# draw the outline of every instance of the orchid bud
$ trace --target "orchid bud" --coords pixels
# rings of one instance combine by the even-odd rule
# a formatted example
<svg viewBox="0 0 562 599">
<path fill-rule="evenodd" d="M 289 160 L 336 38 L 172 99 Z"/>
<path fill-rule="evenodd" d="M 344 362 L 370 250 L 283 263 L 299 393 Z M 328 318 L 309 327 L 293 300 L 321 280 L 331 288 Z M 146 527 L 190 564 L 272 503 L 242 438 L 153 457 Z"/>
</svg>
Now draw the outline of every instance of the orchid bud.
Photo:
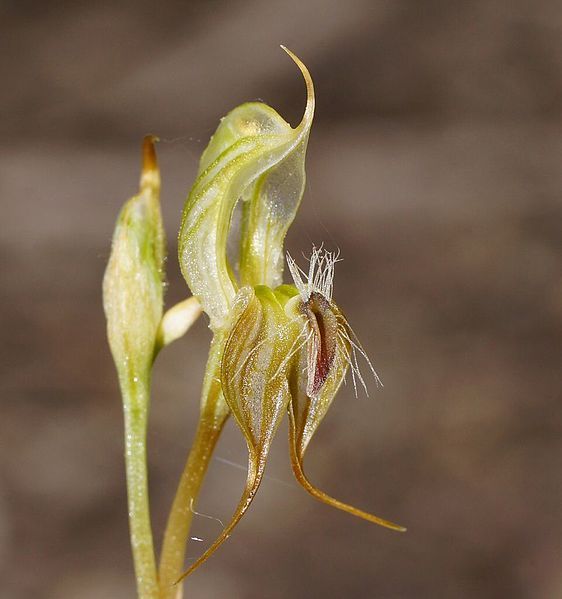
<svg viewBox="0 0 562 599">
<path fill-rule="evenodd" d="M 165 241 L 159 202 L 160 178 L 154 147 L 154 138 L 146 137 L 143 148 L 143 166 L 139 193 L 130 199 L 121 210 L 114 233 L 111 253 L 103 281 L 103 298 L 109 342 L 118 373 L 124 412 L 125 438 L 125 457 L 127 477 L 128 503 L 131 542 L 139 596 L 156 597 L 158 586 L 148 502 L 148 486 L 146 462 L 146 435 L 150 393 L 151 367 L 158 348 L 158 335 L 163 309 Z"/>
<path fill-rule="evenodd" d="M 294 129 L 273 109 L 263 103 L 249 103 L 236 108 L 223 119 L 202 157 L 198 175 L 185 204 L 179 236 L 179 260 L 182 272 L 192 292 L 210 318 L 210 327 L 216 331 L 225 325 L 240 285 L 280 284 L 283 265 L 283 241 L 288 228 L 295 216 L 304 188 L 304 157 L 314 109 L 314 98 L 311 78 L 305 66 L 290 52 L 286 50 L 302 71 L 307 85 L 308 96 L 307 105 L 301 123 Z M 240 197 L 244 202 L 242 231 L 240 243 L 240 284 L 236 279 L 233 266 L 227 255 L 227 240 L 234 208 Z"/>
<path fill-rule="evenodd" d="M 163 310 L 165 239 L 160 209 L 160 175 L 156 160 L 153 137 L 146 137 L 143 146 L 143 166 L 139 192 L 124 205 L 118 218 L 113 238 L 112 250 L 103 281 L 103 298 L 110 346 L 122 384 L 148 373 L 154 356 L 157 334 Z"/>
</svg>

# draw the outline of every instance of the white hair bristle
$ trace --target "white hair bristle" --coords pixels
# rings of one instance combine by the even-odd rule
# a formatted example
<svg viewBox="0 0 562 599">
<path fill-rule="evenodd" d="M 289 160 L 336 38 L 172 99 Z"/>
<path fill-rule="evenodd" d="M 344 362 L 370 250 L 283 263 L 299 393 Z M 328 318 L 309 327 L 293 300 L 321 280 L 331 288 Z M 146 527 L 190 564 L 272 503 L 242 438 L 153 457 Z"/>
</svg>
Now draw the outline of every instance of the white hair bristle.
<svg viewBox="0 0 562 599">
<path fill-rule="evenodd" d="M 313 292 L 319 293 L 327 299 L 331 301 L 332 298 L 335 264 L 340 261 L 339 252 L 331 252 L 324 250 L 322 246 L 318 248 L 314 246 L 309 261 L 309 266 L 308 273 L 304 271 L 298 266 L 293 258 L 287 252 L 287 264 L 295 284 L 304 302 L 308 301 Z"/>
<path fill-rule="evenodd" d="M 295 285 L 303 301 L 307 302 L 313 292 L 317 292 L 331 302 L 332 298 L 335 264 L 340 261 L 339 252 L 331 252 L 324 250 L 322 246 L 318 248 L 314 246 L 309 261 L 308 273 L 300 268 L 292 257 L 287 252 L 287 264 Z M 367 385 L 359 366 L 358 356 L 362 357 L 365 361 L 374 378 L 377 387 L 382 387 L 383 385 L 369 358 L 347 320 L 342 316 L 344 320 L 338 328 L 340 358 L 349 364 L 355 397 L 358 397 L 358 386 L 360 385 L 368 397 Z M 310 374 L 314 372 L 316 357 L 318 350 L 316 337 L 311 334 L 305 334 L 306 327 L 298 338 L 299 342 L 298 349 L 305 343 L 309 344 L 307 365 L 304 369 L 309 371 L 308 394 L 312 385 Z M 349 345 L 349 351 L 345 348 Z"/>
</svg>

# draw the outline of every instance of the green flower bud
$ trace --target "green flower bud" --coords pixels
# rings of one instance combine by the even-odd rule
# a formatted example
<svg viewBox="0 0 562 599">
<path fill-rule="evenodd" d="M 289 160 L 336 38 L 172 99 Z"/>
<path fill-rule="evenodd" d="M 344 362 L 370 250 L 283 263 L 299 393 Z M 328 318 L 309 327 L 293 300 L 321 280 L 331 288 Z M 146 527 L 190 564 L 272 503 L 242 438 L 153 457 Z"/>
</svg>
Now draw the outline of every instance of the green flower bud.
<svg viewBox="0 0 562 599">
<path fill-rule="evenodd" d="M 163 310 L 165 238 L 160 209 L 159 193 L 160 189 L 160 175 L 156 160 L 153 137 L 146 137 L 143 146 L 143 166 L 139 192 L 124 205 L 118 218 L 113 238 L 112 249 L 103 282 L 103 297 L 110 348 L 122 383 L 146 374 L 149 370 L 154 356 L 157 333 Z"/>
<path fill-rule="evenodd" d="M 288 228 L 295 216 L 304 188 L 304 157 L 314 109 L 314 95 L 310 75 L 300 60 L 287 50 L 302 71 L 307 85 L 308 97 L 306 109 L 301 123 L 294 129 L 273 109 L 263 103 L 249 103 L 236 108 L 223 119 L 201 159 L 199 173 L 185 204 L 179 236 L 179 259 L 182 272 L 192 292 L 210 318 L 210 325 L 213 331 L 223 327 L 227 320 L 240 285 L 228 258 L 226 248 L 233 210 L 240 197 L 244 202 L 239 271 L 241 285 L 280 284 L 283 265 L 283 241 Z"/>
<path fill-rule="evenodd" d="M 159 201 L 160 178 L 152 137 L 146 137 L 143 148 L 143 167 L 139 192 L 125 204 L 119 215 L 113 238 L 112 249 L 103 282 L 103 297 L 109 342 L 118 374 L 124 410 L 125 446 L 130 534 L 139 596 L 155 597 L 159 594 L 148 501 L 148 483 L 146 463 L 146 436 L 150 391 L 151 367 L 158 348 L 158 338 L 163 309 L 165 243 Z"/>
</svg>

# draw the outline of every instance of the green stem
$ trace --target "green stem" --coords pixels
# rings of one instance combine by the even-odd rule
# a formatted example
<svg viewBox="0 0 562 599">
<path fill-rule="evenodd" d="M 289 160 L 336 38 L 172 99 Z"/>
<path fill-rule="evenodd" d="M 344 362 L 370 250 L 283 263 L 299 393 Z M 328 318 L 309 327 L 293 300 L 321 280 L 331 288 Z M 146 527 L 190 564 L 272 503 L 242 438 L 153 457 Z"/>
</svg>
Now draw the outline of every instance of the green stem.
<svg viewBox="0 0 562 599">
<path fill-rule="evenodd" d="M 122 386 L 125 432 L 125 455 L 130 535 L 138 595 L 139 599 L 158 599 L 159 591 L 150 518 L 146 453 L 146 440 L 148 409 L 150 390 L 150 377 L 134 377 Z"/>
<path fill-rule="evenodd" d="M 229 413 L 229 410 L 221 394 L 220 375 L 220 362 L 222 346 L 220 335 L 216 335 L 211 345 L 202 391 L 201 413 L 195 437 L 177 488 L 166 526 L 160 560 L 159 572 L 161 599 L 182 599 L 182 587 L 175 584 L 183 573 L 185 555 L 195 504 L 215 447 Z"/>
</svg>

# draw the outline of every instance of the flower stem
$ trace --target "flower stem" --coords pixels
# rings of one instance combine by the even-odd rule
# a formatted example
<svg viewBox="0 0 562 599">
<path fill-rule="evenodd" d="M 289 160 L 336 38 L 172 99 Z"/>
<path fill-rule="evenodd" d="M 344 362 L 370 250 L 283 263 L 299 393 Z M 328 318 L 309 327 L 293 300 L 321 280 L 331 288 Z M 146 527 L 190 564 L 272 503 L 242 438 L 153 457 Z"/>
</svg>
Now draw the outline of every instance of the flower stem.
<svg viewBox="0 0 562 599">
<path fill-rule="evenodd" d="M 228 408 L 221 394 L 220 375 L 220 354 L 222 350 L 222 341 L 217 334 L 212 342 L 203 385 L 200 417 L 195 437 L 179 482 L 167 522 L 160 559 L 159 577 L 160 583 L 160 599 L 182 599 L 182 588 L 175 584 L 183 573 L 186 547 L 196 501 L 215 447 L 229 413 Z"/>
<path fill-rule="evenodd" d="M 150 376 L 145 377 L 132 377 L 126 384 L 122 384 L 125 432 L 125 455 L 130 535 L 138 595 L 139 599 L 158 599 L 158 583 L 150 518 L 146 455 L 146 437 L 150 382 Z"/>
</svg>

